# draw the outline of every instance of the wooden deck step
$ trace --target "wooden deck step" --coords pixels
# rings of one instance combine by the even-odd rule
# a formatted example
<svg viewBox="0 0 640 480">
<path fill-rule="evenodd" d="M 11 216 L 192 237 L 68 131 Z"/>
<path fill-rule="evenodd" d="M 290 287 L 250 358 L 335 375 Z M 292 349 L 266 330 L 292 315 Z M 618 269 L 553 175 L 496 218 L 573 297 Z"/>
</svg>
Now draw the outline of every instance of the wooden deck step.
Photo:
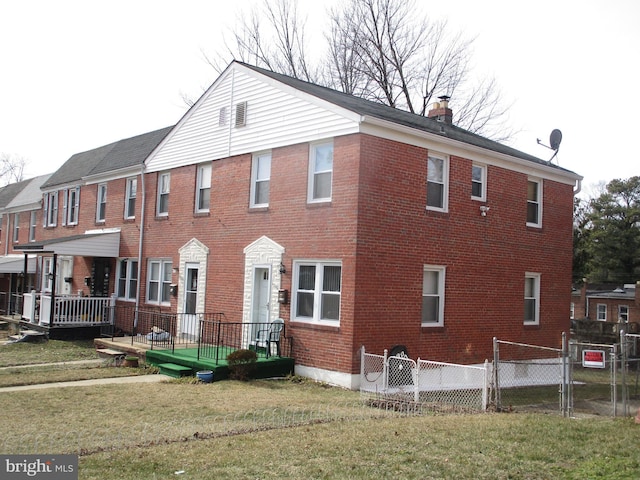
<svg viewBox="0 0 640 480">
<path fill-rule="evenodd" d="M 193 372 L 191 368 L 176 364 L 172 363 L 164 363 L 157 365 L 160 369 L 160 373 L 176 378 L 179 378 L 183 376 L 187 376 L 192 374 Z"/>
</svg>

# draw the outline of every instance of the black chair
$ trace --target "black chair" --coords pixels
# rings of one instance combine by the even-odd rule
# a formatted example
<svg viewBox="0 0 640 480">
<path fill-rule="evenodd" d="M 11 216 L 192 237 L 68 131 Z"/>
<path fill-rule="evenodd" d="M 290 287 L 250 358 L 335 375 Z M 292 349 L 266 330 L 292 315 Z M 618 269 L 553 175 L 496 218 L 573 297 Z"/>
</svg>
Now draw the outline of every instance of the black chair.
<svg viewBox="0 0 640 480">
<path fill-rule="evenodd" d="M 280 343 L 281 333 L 284 328 L 284 320 L 281 318 L 277 318 L 270 324 L 268 328 L 258 330 L 255 340 L 256 352 L 258 348 L 264 348 L 266 353 L 266 358 L 269 358 L 271 351 L 271 345 L 275 343 L 277 356 L 280 356 Z"/>
</svg>

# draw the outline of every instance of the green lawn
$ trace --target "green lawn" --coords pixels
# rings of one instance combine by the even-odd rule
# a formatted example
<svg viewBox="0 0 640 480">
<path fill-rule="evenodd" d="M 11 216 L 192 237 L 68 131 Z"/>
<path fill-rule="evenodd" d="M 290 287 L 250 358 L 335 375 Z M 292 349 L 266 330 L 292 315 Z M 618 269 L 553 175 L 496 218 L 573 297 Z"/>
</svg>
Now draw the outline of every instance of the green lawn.
<svg viewBox="0 0 640 480">
<path fill-rule="evenodd" d="M 0 444 L 0 454 L 55 453 L 80 453 L 79 479 L 153 480 L 174 478 L 209 479 L 535 479 L 640 479 L 640 427 L 631 418 L 617 419 L 594 416 L 568 419 L 555 415 L 516 413 L 465 415 L 428 415 L 409 417 L 363 405 L 358 393 L 294 378 L 282 380 L 228 381 L 204 384 L 187 379 L 154 384 L 108 385 L 0 393 L 0 420 L 3 426 Z"/>
</svg>

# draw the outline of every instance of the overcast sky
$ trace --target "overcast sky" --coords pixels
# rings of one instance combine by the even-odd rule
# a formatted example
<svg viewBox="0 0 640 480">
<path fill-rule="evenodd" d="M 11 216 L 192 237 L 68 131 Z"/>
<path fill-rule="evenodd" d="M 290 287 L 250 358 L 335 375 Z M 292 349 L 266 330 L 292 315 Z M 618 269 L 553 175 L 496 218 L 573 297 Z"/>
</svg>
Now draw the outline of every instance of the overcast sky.
<svg viewBox="0 0 640 480">
<path fill-rule="evenodd" d="M 237 23 L 237 15 L 256 0 L 213 1 L 117 0 L 106 1 L 36 0 L 0 0 L 0 151 L 27 159 L 26 177 L 53 172 L 73 154 L 176 123 L 187 110 L 182 94 L 195 99 L 218 75 L 205 61 L 203 51 L 210 55 L 222 50 L 222 33 Z M 529 2 L 509 0 L 417 0 L 431 17 L 447 19 L 450 29 L 475 37 L 473 58 L 480 75 L 495 75 L 506 101 L 513 104 L 509 117 L 518 134 L 510 145 L 546 160 L 553 153 L 537 144 L 538 137 L 547 145 L 550 132 L 557 127 L 564 133 L 557 161 L 559 165 L 584 176 L 584 190 L 601 181 L 640 175 L 640 156 L 634 147 L 640 134 L 640 0 L 538 0 Z M 341 0 L 300 0 L 300 10 L 310 12 L 308 22 L 310 39 L 321 42 L 325 7 Z"/>
</svg>

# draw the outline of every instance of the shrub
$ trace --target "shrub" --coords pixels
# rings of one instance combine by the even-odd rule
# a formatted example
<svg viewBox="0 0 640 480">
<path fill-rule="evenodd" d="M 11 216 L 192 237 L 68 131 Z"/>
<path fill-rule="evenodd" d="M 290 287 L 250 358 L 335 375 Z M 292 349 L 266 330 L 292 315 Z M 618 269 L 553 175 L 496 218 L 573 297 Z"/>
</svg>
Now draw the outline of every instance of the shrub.
<svg viewBox="0 0 640 480">
<path fill-rule="evenodd" d="M 256 351 L 245 349 L 241 349 L 230 353 L 227 357 L 227 361 L 230 373 L 230 378 L 232 379 L 244 381 L 248 380 L 256 368 L 257 356 Z"/>
</svg>

